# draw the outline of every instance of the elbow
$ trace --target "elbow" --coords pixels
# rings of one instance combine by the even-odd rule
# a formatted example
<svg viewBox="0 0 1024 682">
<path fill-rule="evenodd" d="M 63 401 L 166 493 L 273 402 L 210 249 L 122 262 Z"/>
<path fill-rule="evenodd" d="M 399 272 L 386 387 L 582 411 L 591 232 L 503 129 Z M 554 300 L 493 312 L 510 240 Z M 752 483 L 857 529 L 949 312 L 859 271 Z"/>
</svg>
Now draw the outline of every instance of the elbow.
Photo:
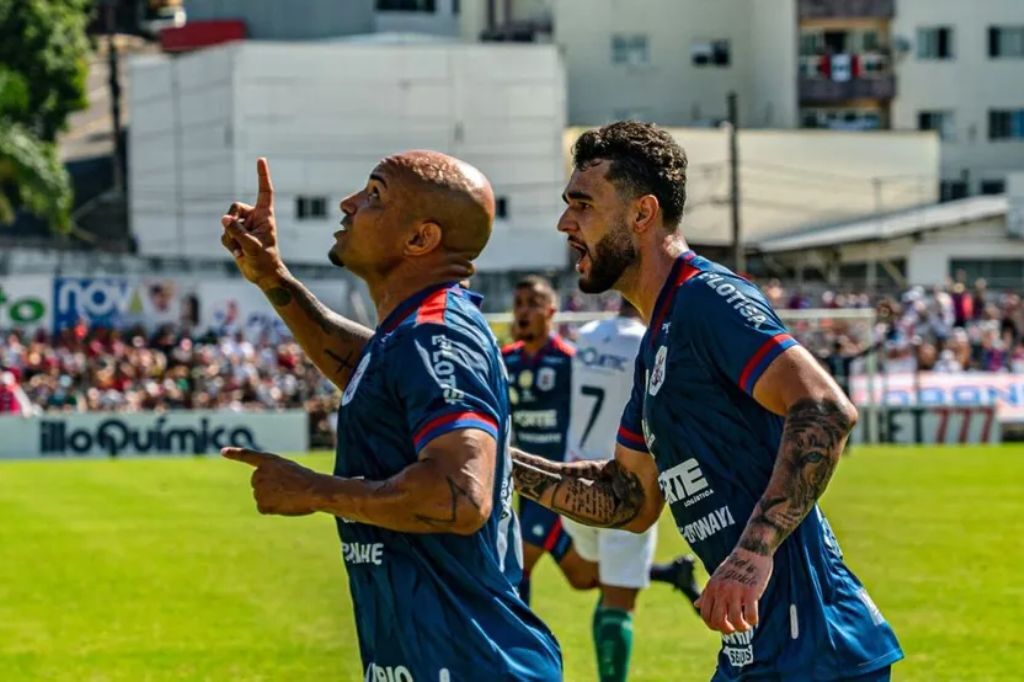
<svg viewBox="0 0 1024 682">
<path fill-rule="evenodd" d="M 837 405 L 841 414 L 845 420 L 847 428 L 847 433 L 851 432 L 858 421 L 859 415 L 857 408 L 848 397 L 841 392 L 837 398 Z"/>
<path fill-rule="evenodd" d="M 473 495 L 468 497 L 467 502 L 458 515 L 458 520 L 452 529 L 455 534 L 467 536 L 475 534 L 483 528 L 491 516 L 493 506 L 491 496 L 485 495 Z"/>
</svg>

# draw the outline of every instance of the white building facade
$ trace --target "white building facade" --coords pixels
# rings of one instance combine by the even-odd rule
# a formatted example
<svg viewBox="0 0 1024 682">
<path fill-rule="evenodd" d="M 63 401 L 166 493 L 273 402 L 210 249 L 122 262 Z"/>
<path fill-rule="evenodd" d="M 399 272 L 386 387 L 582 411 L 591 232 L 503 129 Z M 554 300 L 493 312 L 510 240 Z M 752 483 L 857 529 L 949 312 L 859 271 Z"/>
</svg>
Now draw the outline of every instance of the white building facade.
<svg viewBox="0 0 1024 682">
<path fill-rule="evenodd" d="M 275 184 L 283 256 L 288 262 L 323 264 L 341 215 L 338 204 L 345 195 L 363 186 L 371 169 L 383 156 L 413 148 L 431 148 L 453 154 L 479 167 L 491 179 L 499 205 L 493 238 L 478 262 L 480 270 L 502 270 L 514 267 L 563 268 L 568 260 L 563 238 L 555 230 L 563 181 L 562 135 L 565 125 L 565 83 L 562 62 L 553 46 L 443 43 L 401 44 L 245 42 L 205 50 L 175 59 L 146 57 L 131 63 L 133 124 L 129 136 L 129 212 L 140 255 L 220 258 L 219 217 L 233 200 L 254 198 L 256 157 L 268 156 Z"/>
</svg>

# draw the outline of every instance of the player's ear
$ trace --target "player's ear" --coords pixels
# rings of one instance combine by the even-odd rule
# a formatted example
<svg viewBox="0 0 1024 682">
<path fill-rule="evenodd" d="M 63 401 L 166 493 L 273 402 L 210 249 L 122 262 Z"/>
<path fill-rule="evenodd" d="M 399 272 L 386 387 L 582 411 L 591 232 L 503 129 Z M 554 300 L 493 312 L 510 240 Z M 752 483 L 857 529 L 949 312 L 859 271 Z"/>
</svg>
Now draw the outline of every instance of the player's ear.
<svg viewBox="0 0 1024 682">
<path fill-rule="evenodd" d="M 418 224 L 409 237 L 405 245 L 405 250 L 406 254 L 415 256 L 424 255 L 431 252 L 442 244 L 442 228 L 435 222 L 427 221 Z"/>
<path fill-rule="evenodd" d="M 653 194 L 645 194 L 634 201 L 633 228 L 636 232 L 644 232 L 651 228 L 656 222 L 660 206 L 658 199 Z"/>
</svg>

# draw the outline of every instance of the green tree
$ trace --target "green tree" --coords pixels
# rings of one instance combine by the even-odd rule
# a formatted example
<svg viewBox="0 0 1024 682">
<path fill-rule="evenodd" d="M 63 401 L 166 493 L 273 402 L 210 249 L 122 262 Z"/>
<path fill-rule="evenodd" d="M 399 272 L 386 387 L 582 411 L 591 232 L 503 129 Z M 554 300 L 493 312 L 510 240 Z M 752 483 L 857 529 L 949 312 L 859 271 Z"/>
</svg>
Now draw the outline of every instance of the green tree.
<svg viewBox="0 0 1024 682">
<path fill-rule="evenodd" d="M 28 88 L 28 107 L 24 110 L 7 116 L 17 122 L 28 126 L 44 141 L 52 142 L 63 127 L 69 114 L 86 107 L 86 84 L 90 46 L 85 30 L 92 7 L 92 0 L 0 0 L 0 65 L 22 76 Z"/>
<path fill-rule="evenodd" d="M 69 177 L 58 157 L 54 141 L 58 132 L 64 127 L 69 114 L 87 106 L 85 90 L 90 46 L 85 31 L 92 0 L 0 0 L 0 223 L 10 224 L 17 208 L 24 208 L 47 220 L 58 230 L 68 230 L 73 197 Z"/>
</svg>

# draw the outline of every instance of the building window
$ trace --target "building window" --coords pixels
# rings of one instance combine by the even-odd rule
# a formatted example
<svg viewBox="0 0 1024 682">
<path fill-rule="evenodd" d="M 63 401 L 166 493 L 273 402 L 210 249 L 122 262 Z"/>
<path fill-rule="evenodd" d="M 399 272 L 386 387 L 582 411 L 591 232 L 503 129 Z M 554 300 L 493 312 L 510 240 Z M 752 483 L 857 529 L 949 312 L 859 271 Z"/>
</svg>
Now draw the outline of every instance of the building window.
<svg viewBox="0 0 1024 682">
<path fill-rule="evenodd" d="M 730 65 L 730 46 L 728 40 L 713 40 L 711 41 L 699 41 L 691 44 L 691 57 L 693 66 L 716 66 L 725 67 Z"/>
<path fill-rule="evenodd" d="M 945 202 L 966 198 L 968 195 L 968 188 L 966 180 L 943 180 L 940 185 L 940 201 Z"/>
<path fill-rule="evenodd" d="M 1024 109 L 1016 110 L 989 110 L 989 140 L 1017 139 L 1024 139 Z"/>
<path fill-rule="evenodd" d="M 1005 181 L 1001 179 L 997 179 L 993 180 L 982 180 L 980 184 L 980 193 L 984 195 L 994 195 L 1003 194 L 1005 191 Z"/>
<path fill-rule="evenodd" d="M 883 125 L 883 119 L 881 113 L 876 110 L 848 109 L 815 109 L 810 108 L 801 110 L 801 125 L 805 128 L 813 128 L 856 131 L 881 129 Z"/>
<path fill-rule="evenodd" d="M 436 10 L 436 0 L 376 0 L 376 7 L 377 11 L 394 11 L 411 12 L 434 13 Z"/>
<path fill-rule="evenodd" d="M 952 277 L 959 271 L 964 271 L 967 281 L 974 281 L 983 277 L 990 285 L 998 287 L 1010 286 L 1017 287 L 1024 276 L 1024 260 L 1018 259 L 951 259 L 949 272 Z"/>
<path fill-rule="evenodd" d="M 507 197 L 497 197 L 495 201 L 495 217 L 501 219 L 506 219 L 508 216 L 508 202 Z"/>
<path fill-rule="evenodd" d="M 630 35 L 616 34 L 611 38 L 612 63 L 616 64 L 639 65 L 649 64 L 649 57 L 648 36 L 644 34 L 634 34 Z"/>
<path fill-rule="evenodd" d="M 938 132 L 941 140 L 949 141 L 954 138 L 954 120 L 952 111 L 922 111 L 918 113 L 918 129 L 924 131 L 929 131 L 933 130 Z"/>
<path fill-rule="evenodd" d="M 1024 25 L 1014 27 L 990 27 L 988 36 L 989 56 L 993 58 L 1024 58 Z"/>
<path fill-rule="evenodd" d="M 298 220 L 311 219 L 323 219 L 327 217 L 327 198 L 322 196 L 298 196 L 296 199 L 296 216 Z"/>
<path fill-rule="evenodd" d="M 953 29 L 949 27 L 930 27 L 928 28 L 918 28 L 917 33 L 917 58 L 922 59 L 953 59 Z"/>
</svg>

